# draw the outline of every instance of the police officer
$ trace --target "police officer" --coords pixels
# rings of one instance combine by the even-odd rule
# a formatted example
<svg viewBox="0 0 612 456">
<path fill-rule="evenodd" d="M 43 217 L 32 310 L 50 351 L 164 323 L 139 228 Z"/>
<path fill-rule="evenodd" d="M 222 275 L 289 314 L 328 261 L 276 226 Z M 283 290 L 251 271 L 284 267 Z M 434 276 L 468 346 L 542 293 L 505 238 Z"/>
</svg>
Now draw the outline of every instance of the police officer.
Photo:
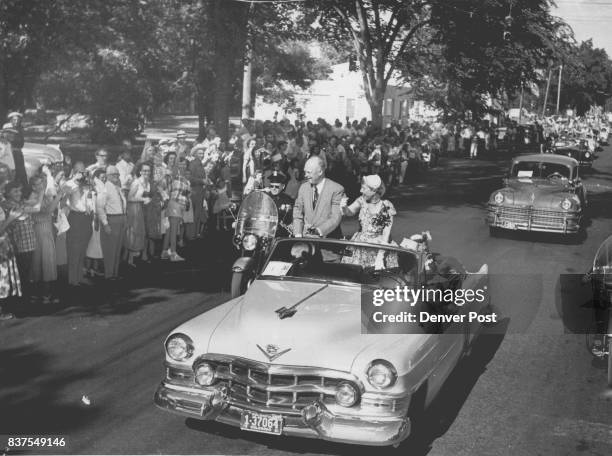
<svg viewBox="0 0 612 456">
<path fill-rule="evenodd" d="M 292 223 L 293 206 L 294 202 L 293 199 L 283 192 L 286 184 L 286 176 L 275 170 L 269 178 L 269 192 L 277 207 L 279 218 L 279 225 L 277 229 L 277 237 L 288 237 L 292 234 L 284 227 L 290 227 Z"/>
<path fill-rule="evenodd" d="M 13 156 L 15 167 L 15 179 L 21 183 L 24 187 L 27 187 L 28 183 L 22 149 L 24 145 L 24 131 L 21 123 L 23 115 L 18 112 L 12 112 L 7 116 L 9 123 L 4 125 L 1 134 L 11 143 Z"/>
</svg>

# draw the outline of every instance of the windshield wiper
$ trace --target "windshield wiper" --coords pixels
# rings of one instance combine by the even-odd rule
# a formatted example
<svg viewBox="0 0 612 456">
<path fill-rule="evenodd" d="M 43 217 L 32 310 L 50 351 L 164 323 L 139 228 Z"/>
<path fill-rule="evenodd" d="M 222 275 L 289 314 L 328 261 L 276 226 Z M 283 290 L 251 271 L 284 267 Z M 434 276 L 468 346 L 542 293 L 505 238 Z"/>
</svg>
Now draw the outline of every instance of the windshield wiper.
<svg viewBox="0 0 612 456">
<path fill-rule="evenodd" d="M 297 313 L 297 307 L 304 302 L 315 295 L 319 293 L 323 290 L 329 286 L 329 284 L 326 284 L 320 288 L 288 308 L 283 306 L 283 307 L 276 310 L 275 311 L 281 320 L 287 318 L 291 317 Z"/>
</svg>

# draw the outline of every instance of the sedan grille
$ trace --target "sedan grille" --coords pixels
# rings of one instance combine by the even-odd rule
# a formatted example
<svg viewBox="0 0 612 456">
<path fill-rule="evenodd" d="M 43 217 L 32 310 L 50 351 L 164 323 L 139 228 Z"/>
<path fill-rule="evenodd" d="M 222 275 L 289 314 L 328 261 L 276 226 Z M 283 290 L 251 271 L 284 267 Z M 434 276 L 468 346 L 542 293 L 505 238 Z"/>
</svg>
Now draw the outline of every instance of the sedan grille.
<svg viewBox="0 0 612 456">
<path fill-rule="evenodd" d="M 529 206 L 525 207 L 503 206 L 490 206 L 489 211 L 494 220 L 512 223 L 518 225 L 556 228 L 563 227 L 569 221 L 575 221 L 577 215 L 573 213 L 568 213 L 563 211 L 559 211 L 538 209 Z"/>
</svg>

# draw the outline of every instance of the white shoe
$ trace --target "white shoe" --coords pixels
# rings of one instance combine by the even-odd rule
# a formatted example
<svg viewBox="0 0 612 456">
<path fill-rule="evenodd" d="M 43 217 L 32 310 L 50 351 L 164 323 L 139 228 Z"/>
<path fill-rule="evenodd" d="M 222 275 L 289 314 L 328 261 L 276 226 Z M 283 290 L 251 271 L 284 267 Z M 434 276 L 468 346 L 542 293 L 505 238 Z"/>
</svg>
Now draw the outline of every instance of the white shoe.
<svg viewBox="0 0 612 456">
<path fill-rule="evenodd" d="M 185 261 L 185 259 L 180 256 L 176 253 L 171 253 L 170 256 L 170 261 L 173 262 L 178 262 Z"/>
<path fill-rule="evenodd" d="M 161 251 L 161 258 L 162 260 L 169 259 L 171 256 L 171 252 L 169 248 L 168 250 Z"/>
</svg>

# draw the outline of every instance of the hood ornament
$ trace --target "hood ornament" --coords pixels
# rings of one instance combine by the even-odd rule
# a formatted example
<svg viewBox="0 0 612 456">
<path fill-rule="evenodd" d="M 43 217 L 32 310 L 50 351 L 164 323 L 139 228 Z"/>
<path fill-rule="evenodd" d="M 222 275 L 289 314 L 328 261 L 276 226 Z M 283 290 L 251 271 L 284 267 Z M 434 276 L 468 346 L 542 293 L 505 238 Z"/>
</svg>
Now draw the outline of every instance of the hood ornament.
<svg viewBox="0 0 612 456">
<path fill-rule="evenodd" d="M 290 348 L 281 351 L 278 346 L 271 344 L 266 345 L 265 349 L 258 344 L 256 344 L 257 348 L 267 357 L 270 362 L 272 362 L 284 354 L 290 351 L 292 349 Z"/>
<path fill-rule="evenodd" d="M 535 201 L 535 193 L 532 192 L 530 199 L 531 203 L 533 204 Z"/>
</svg>

